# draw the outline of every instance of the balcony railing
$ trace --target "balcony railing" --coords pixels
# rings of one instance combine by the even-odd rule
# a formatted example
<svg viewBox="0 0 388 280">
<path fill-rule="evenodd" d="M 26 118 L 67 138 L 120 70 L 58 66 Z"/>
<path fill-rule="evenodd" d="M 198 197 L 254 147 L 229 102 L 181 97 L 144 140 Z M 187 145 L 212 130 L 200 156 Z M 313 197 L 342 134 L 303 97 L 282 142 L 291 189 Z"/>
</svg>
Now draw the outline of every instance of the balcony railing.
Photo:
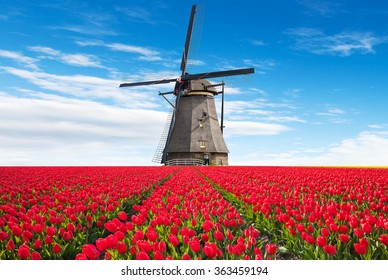
<svg viewBox="0 0 388 280">
<path fill-rule="evenodd" d="M 196 166 L 205 165 L 205 161 L 200 159 L 197 159 L 192 158 L 188 159 L 172 159 L 165 162 L 165 165 L 168 166 L 183 166 L 187 165 L 194 166 L 192 165 Z"/>
</svg>

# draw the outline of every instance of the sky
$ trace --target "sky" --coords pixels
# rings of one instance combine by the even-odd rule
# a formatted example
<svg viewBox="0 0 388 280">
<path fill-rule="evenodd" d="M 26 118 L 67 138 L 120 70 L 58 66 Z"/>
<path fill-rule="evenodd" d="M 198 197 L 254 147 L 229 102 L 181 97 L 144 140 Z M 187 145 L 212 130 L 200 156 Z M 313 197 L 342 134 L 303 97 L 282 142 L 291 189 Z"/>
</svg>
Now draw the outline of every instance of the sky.
<svg viewBox="0 0 388 280">
<path fill-rule="evenodd" d="M 204 0 L 200 2 L 182 1 L 136 0 L 52 1 L 5 0 L 0 2 L 0 160 L 2 166 L 27 165 L 158 165 L 152 159 L 164 127 L 170 106 L 158 93 L 173 90 L 173 84 L 126 88 L 119 88 L 119 83 L 178 77 L 191 6 L 198 4 L 198 15 L 190 52 L 188 72 L 195 73 L 253 67 L 256 74 L 226 78 L 224 135 L 229 151 L 229 165 L 317 165 L 388 166 L 388 24 L 388 3 L 383 0 L 362 1 L 358 0 L 329 1 L 323 0 L 251 1 Z M 221 97 L 216 96 L 216 105 L 219 113 Z"/>
</svg>

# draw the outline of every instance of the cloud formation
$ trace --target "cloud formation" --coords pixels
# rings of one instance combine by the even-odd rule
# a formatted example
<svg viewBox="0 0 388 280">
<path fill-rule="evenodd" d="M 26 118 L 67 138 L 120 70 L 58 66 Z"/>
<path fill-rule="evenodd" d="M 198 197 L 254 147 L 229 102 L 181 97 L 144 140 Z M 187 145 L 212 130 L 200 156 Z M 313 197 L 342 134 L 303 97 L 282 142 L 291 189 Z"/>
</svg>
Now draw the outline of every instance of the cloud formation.
<svg viewBox="0 0 388 280">
<path fill-rule="evenodd" d="M 0 57 L 3 57 L 14 60 L 22 65 L 26 67 L 34 70 L 38 70 L 38 66 L 36 65 L 37 59 L 26 56 L 18 52 L 6 50 L 0 50 Z"/>
<path fill-rule="evenodd" d="M 97 164 L 107 165 L 128 164 L 136 162 L 133 157 L 148 154 L 149 158 L 138 159 L 139 164 L 150 164 L 152 156 L 158 142 L 167 114 L 153 110 L 121 108 L 117 106 L 98 103 L 93 101 L 79 100 L 36 92 L 27 94 L 22 97 L 17 97 L 1 92 L 0 115 L 1 120 L 0 127 L 0 141 L 1 165 L 26 165 L 30 164 L 37 165 L 93 165 Z"/>
<path fill-rule="evenodd" d="M 40 53 L 45 55 L 38 58 L 42 59 L 46 59 L 57 60 L 65 64 L 82 67 L 91 67 L 104 68 L 104 67 L 96 56 L 88 54 L 84 54 L 78 53 L 72 54 L 64 53 L 58 50 L 49 47 L 43 46 L 31 46 L 27 48 L 32 51 Z"/>
<path fill-rule="evenodd" d="M 291 37 L 294 41 L 293 48 L 309 52 L 314 54 L 321 55 L 348 56 L 355 54 L 370 54 L 375 52 L 374 48 L 376 45 L 386 43 L 388 40 L 388 36 L 379 37 L 370 32 L 343 32 L 332 35 L 328 35 L 318 29 L 312 28 L 294 28 L 292 29 L 288 29 L 285 33 Z"/>
<path fill-rule="evenodd" d="M 105 43 L 101 41 L 77 41 L 76 43 L 81 46 L 99 46 L 108 48 L 114 51 L 119 51 L 133 53 L 141 55 L 138 57 L 140 60 L 151 61 L 158 61 L 162 60 L 162 59 L 159 52 L 150 48 L 140 46 L 124 44 L 120 43 Z"/>
</svg>

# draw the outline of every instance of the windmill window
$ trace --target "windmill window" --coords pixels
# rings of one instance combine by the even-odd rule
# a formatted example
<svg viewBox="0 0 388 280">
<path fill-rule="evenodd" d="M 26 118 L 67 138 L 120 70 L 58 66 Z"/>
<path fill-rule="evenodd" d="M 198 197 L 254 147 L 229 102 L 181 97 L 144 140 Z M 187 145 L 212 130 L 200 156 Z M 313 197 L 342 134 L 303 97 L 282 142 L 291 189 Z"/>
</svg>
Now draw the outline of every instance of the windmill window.
<svg viewBox="0 0 388 280">
<path fill-rule="evenodd" d="M 198 118 L 199 123 L 199 127 L 202 128 L 203 128 L 203 118 Z"/>
<path fill-rule="evenodd" d="M 199 140 L 200 148 L 205 148 L 206 146 L 206 141 L 204 140 Z"/>
<path fill-rule="evenodd" d="M 203 117 L 207 117 L 207 112 L 203 112 Z"/>
</svg>

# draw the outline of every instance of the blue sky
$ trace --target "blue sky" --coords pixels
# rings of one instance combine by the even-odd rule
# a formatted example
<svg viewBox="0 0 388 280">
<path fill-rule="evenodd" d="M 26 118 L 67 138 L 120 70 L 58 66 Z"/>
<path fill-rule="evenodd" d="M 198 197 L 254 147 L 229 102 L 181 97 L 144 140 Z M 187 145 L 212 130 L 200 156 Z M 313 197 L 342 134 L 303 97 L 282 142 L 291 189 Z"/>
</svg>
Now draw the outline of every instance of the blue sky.
<svg viewBox="0 0 388 280">
<path fill-rule="evenodd" d="M 385 23 L 388 16 L 388 3 L 384 1 L 313 1 L 301 0 L 279 1 L 202 1 L 197 3 L 186 1 L 77 1 L 73 0 L 33 1 L 8 0 L 0 2 L 0 165 L 154 165 L 151 160 L 159 141 L 170 106 L 158 95 L 158 91 L 170 91 L 174 84 L 132 88 L 117 88 L 121 82 L 130 82 L 179 76 L 179 69 L 191 6 L 197 4 L 203 17 L 190 54 L 190 73 L 249 67 L 255 67 L 256 73 L 248 77 L 235 77 L 226 79 L 225 108 L 225 139 L 230 151 L 229 160 L 231 165 L 388 165 L 388 117 L 387 113 L 388 65 L 388 28 Z M 217 106 L 220 110 L 220 98 L 217 98 Z"/>
</svg>

